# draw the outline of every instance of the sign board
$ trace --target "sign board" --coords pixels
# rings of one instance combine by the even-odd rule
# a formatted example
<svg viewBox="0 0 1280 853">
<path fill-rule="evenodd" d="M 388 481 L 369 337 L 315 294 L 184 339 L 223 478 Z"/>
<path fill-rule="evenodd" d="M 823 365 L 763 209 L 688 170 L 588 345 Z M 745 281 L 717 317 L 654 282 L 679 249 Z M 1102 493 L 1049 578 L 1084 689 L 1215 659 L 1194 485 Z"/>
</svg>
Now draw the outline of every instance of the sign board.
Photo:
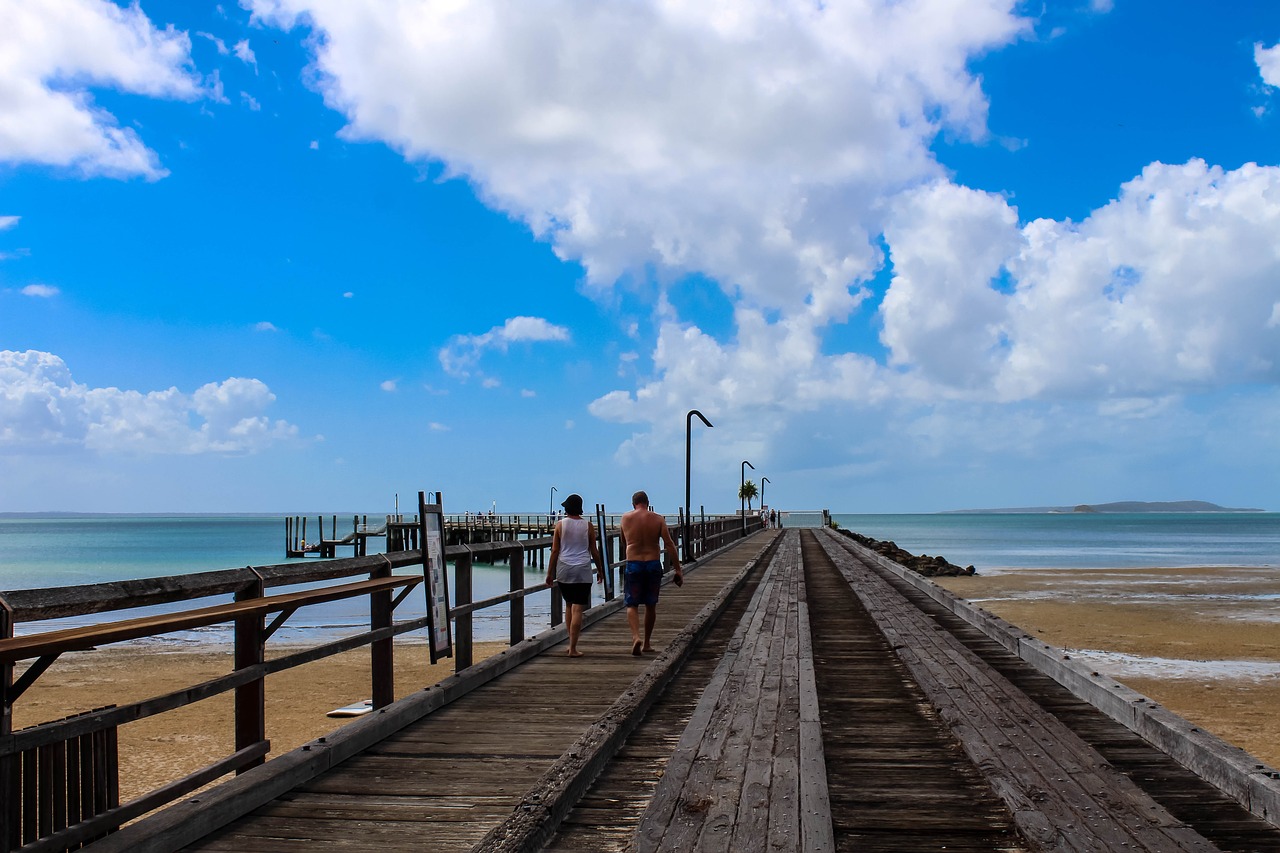
<svg viewBox="0 0 1280 853">
<path fill-rule="evenodd" d="M 426 493 L 419 492 L 419 529 L 428 624 L 430 659 L 433 664 L 441 657 L 452 657 L 452 640 L 449 616 L 449 596 L 445 554 L 443 509 L 440 493 L 435 493 L 435 502 L 431 504 L 426 503 Z"/>
<path fill-rule="evenodd" d="M 606 601 L 612 600 L 615 594 L 614 587 L 614 575 L 611 565 L 611 557 L 608 547 L 608 539 L 605 524 L 604 504 L 596 504 L 596 526 L 599 548 L 604 568 L 604 597 Z"/>
</svg>

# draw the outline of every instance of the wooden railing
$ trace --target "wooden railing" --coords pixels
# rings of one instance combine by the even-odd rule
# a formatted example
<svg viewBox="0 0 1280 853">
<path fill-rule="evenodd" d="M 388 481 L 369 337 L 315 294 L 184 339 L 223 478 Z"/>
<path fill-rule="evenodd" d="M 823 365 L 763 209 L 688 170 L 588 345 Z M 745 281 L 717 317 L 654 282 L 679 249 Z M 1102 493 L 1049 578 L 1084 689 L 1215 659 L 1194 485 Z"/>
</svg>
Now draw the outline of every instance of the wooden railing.
<svg viewBox="0 0 1280 853">
<path fill-rule="evenodd" d="M 294 563 L 77 586 L 0 592 L 0 851 L 56 851 L 74 849 L 231 772 L 239 773 L 263 763 L 271 747 L 265 736 L 265 676 L 364 646 L 370 646 L 373 708 L 394 702 L 393 638 L 428 626 L 427 616 L 395 621 L 393 612 L 423 580 L 423 574 L 394 574 L 395 568 L 422 567 L 422 554 L 415 550 L 300 564 Z M 12 707 L 61 655 L 134 639 L 226 623 L 233 625 L 234 668 L 229 674 L 130 704 L 103 708 L 13 731 Z M 229 692 L 234 692 L 234 751 L 200 770 L 124 804 L 118 803 L 117 727 Z M 525 640 L 525 597 L 548 590 L 542 583 L 525 587 L 524 566 L 549 549 L 550 536 L 448 547 L 446 557 L 454 564 L 453 649 L 457 671 L 473 666 L 473 614 L 488 607 L 510 605 L 510 644 Z M 322 603 L 368 596 L 369 630 L 266 660 L 266 643 L 297 610 Z M 37 633 L 15 634 L 17 625 L 206 599 L 231 595 L 230 602 Z M 691 546 L 700 555 L 760 527 L 757 520 L 721 517 L 691 527 Z M 493 563 L 503 558 L 509 565 L 510 591 L 474 602 L 472 575 L 476 560 Z M 612 558 L 620 540 L 616 529 L 605 530 L 605 549 L 611 573 L 625 564 Z M 340 581 L 314 589 L 268 595 L 268 589 Z M 559 592 L 552 589 L 551 627 L 563 621 Z M 16 663 L 33 662 L 15 679 Z"/>
</svg>

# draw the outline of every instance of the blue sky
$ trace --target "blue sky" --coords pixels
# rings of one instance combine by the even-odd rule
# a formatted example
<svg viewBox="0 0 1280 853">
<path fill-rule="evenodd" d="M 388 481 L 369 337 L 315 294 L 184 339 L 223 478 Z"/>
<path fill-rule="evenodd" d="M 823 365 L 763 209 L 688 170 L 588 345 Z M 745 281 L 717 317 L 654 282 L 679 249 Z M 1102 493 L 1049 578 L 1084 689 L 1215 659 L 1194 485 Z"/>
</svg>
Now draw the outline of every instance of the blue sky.
<svg viewBox="0 0 1280 853">
<path fill-rule="evenodd" d="M 539 511 L 574 490 L 619 512 L 637 487 L 668 513 L 682 504 L 685 412 L 696 407 L 716 425 L 694 431 L 694 504 L 732 510 L 744 458 L 774 506 L 879 512 L 1191 498 L 1280 510 L 1280 8 L 1268 0 L 1241 0 L 1210 15 L 1196 2 L 946 0 L 831 2 L 376 2 L 372 0 L 246 0 L 226 3 L 6 0 L 0 25 L 0 511 L 386 512 L 421 489 L 443 490 L 448 510 Z"/>
</svg>

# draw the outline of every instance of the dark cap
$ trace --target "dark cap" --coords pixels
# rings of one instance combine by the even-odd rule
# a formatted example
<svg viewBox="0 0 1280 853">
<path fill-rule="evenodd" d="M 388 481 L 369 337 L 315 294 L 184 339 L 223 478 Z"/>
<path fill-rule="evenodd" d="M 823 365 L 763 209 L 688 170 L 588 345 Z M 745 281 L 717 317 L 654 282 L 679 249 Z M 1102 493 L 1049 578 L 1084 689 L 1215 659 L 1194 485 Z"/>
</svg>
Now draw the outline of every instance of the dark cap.
<svg viewBox="0 0 1280 853">
<path fill-rule="evenodd" d="M 583 511 L 583 500 L 581 496 L 575 493 L 570 495 L 562 502 L 562 506 L 569 515 L 580 515 Z"/>
</svg>

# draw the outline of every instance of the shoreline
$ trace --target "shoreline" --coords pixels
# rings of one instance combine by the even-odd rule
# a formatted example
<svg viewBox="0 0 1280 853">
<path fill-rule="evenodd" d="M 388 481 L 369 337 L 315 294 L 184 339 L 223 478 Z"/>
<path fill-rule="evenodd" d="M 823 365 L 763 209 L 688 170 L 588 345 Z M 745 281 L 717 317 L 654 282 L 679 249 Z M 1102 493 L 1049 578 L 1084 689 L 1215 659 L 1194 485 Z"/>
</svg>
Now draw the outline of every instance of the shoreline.
<svg viewBox="0 0 1280 853">
<path fill-rule="evenodd" d="M 1271 766 L 1280 766 L 1280 687 L 1280 571 L 1255 567 L 1203 566 L 1186 568 L 1088 569 L 1013 569 L 965 577 L 933 578 L 936 583 L 1053 645 L 1086 657 L 1100 670 Z"/>
</svg>

